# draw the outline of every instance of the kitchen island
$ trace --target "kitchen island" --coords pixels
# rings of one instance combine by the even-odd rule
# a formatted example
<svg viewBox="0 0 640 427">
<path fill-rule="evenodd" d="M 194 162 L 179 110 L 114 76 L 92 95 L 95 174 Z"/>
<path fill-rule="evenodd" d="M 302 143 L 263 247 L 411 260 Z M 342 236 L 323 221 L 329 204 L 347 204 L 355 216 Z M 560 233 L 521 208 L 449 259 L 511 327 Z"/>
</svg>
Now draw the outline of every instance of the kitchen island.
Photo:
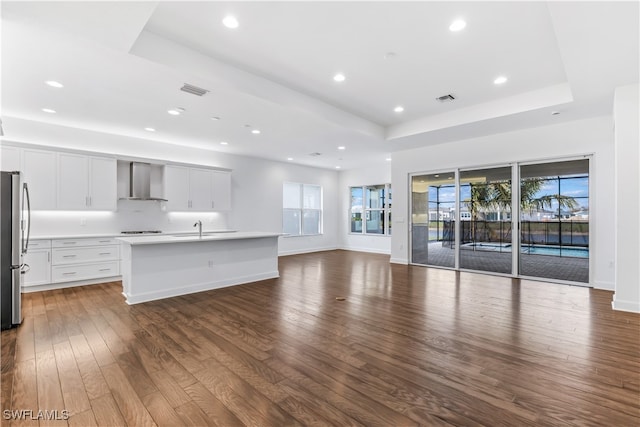
<svg viewBox="0 0 640 427">
<path fill-rule="evenodd" d="M 121 243 L 121 270 L 124 295 L 128 304 L 134 304 L 192 293 L 279 277 L 278 266 L 278 237 L 282 234 L 267 232 L 232 232 L 228 233 L 203 233 L 202 237 L 196 235 L 185 236 L 157 235 L 118 238 Z"/>
</svg>

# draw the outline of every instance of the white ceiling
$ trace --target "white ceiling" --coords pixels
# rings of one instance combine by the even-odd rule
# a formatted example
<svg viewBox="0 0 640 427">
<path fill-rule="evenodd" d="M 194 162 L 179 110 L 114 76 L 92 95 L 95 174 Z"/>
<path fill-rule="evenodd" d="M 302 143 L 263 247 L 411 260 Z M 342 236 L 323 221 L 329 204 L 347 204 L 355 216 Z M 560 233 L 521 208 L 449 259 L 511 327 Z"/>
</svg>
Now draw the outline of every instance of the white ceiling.
<svg viewBox="0 0 640 427">
<path fill-rule="evenodd" d="M 81 2 L 2 2 L 2 110 L 5 138 L 11 139 L 13 122 L 37 121 L 264 158 L 330 168 L 350 168 L 384 162 L 394 151 L 611 113 L 614 88 L 639 81 L 638 2 Z M 211 91 L 201 98 L 178 90 L 186 82 Z M 240 26 L 232 31 L 220 23 L 228 13 L 237 16 Z M 449 24 L 456 18 L 464 18 L 468 26 L 460 32 L 449 32 Z M 177 106 L 187 110 L 180 117 L 169 116 L 166 111 Z M 58 80 L 66 86 L 60 90 L 44 85 L 45 80 Z M 441 104 L 435 97 L 452 93 L 456 100 Z M 338 84 L 331 79 L 336 72 L 344 73 L 347 80 Z M 500 74 L 510 79 L 499 87 L 492 82 Z M 404 113 L 393 112 L 395 105 L 404 105 Z M 43 113 L 42 108 L 56 109 L 56 114 Z M 145 126 L 157 129 L 153 134 L 144 130 Z"/>
</svg>

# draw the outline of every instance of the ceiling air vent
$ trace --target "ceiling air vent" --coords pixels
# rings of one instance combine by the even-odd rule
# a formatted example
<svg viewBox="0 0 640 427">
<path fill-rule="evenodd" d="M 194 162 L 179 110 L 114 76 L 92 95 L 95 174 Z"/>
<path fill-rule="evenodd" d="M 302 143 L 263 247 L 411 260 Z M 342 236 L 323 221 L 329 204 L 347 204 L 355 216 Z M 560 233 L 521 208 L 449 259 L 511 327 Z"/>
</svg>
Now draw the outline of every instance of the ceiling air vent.
<svg viewBox="0 0 640 427">
<path fill-rule="evenodd" d="M 455 98 L 453 95 L 449 94 L 448 94 L 436 98 L 437 101 L 444 102 L 455 100 Z"/>
<path fill-rule="evenodd" d="M 185 83 L 183 87 L 182 86 L 180 90 L 194 95 L 201 96 L 202 96 L 209 92 L 208 90 L 204 89 Z"/>
<path fill-rule="evenodd" d="M 313 157 L 321 156 L 323 154 L 318 152 L 315 152 L 308 154 Z"/>
</svg>

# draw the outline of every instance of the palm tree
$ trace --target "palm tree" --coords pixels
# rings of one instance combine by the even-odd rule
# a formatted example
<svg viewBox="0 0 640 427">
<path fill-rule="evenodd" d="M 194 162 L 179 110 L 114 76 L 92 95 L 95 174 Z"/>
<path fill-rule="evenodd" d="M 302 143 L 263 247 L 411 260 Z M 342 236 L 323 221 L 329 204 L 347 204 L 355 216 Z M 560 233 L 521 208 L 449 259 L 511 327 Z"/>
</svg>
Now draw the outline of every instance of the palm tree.
<svg viewBox="0 0 640 427">
<path fill-rule="evenodd" d="M 470 199 L 465 200 L 471 213 L 473 219 L 477 219 L 477 215 L 480 211 L 498 209 L 504 211 L 510 211 L 511 207 L 511 180 L 504 180 L 478 185 L 470 184 Z M 574 209 L 579 205 L 574 198 L 569 196 L 558 194 L 550 194 L 539 197 L 535 197 L 542 187 L 545 179 L 537 178 L 523 178 L 520 183 L 520 207 L 521 211 L 529 210 L 530 213 L 534 210 L 541 210 L 547 207 L 551 207 L 554 200 L 558 202 L 559 208 Z"/>
<path fill-rule="evenodd" d="M 478 214 L 483 211 L 496 211 L 509 212 L 511 208 L 512 187 L 511 180 L 504 180 L 487 183 L 475 184 L 470 184 L 470 198 L 464 201 L 467 205 L 471 214 L 472 222 L 471 237 L 473 241 L 477 241 L 477 228 Z M 536 195 L 541 189 L 546 179 L 540 178 L 525 178 L 520 180 L 520 207 L 521 211 L 527 210 L 532 213 L 535 210 L 541 210 L 547 207 L 551 207 L 554 201 L 557 201 L 559 210 L 563 208 L 570 209 L 575 209 L 578 205 L 575 199 L 569 196 L 558 194 L 550 194 L 536 197 Z"/>
</svg>

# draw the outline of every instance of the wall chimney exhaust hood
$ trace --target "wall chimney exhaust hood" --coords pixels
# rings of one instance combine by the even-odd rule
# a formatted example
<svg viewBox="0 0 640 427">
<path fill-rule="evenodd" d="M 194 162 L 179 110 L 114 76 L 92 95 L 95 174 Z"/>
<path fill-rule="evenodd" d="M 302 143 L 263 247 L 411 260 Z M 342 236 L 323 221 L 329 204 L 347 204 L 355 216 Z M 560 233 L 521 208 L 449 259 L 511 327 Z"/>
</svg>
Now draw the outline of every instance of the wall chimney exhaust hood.
<svg viewBox="0 0 640 427">
<path fill-rule="evenodd" d="M 161 201 L 168 201 L 166 199 L 155 197 L 151 197 L 151 166 L 149 163 L 135 162 L 131 162 L 129 166 L 129 193 L 128 197 L 120 198 L 124 200 Z"/>
</svg>

